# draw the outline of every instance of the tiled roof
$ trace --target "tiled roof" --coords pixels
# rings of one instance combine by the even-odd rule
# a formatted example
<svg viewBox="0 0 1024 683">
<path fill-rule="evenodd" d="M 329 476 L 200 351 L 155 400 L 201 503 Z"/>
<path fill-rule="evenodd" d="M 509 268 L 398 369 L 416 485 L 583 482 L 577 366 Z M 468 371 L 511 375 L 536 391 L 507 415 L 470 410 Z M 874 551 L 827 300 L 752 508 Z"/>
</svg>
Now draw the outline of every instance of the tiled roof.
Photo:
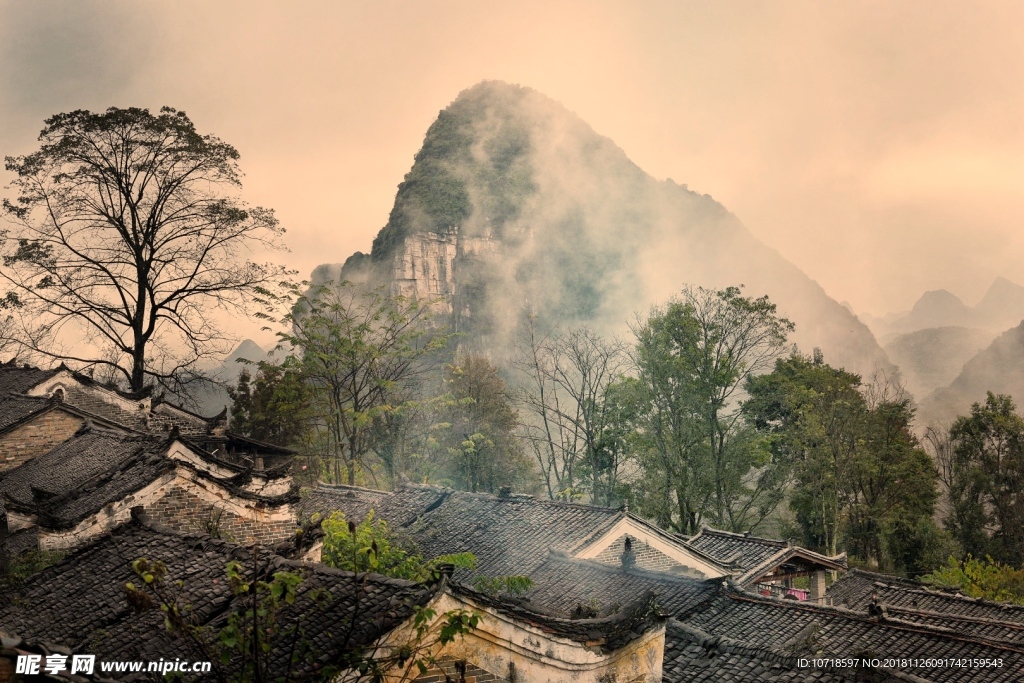
<svg viewBox="0 0 1024 683">
<path fill-rule="evenodd" d="M 112 471 L 121 470 L 129 478 L 137 482 L 141 481 L 140 476 L 133 475 L 127 465 L 136 463 L 143 452 L 156 452 L 165 441 L 146 436 L 128 434 L 91 428 L 83 428 L 73 437 L 52 450 L 0 475 L 0 493 L 16 504 L 32 508 L 37 499 L 56 498 L 98 486 L 108 479 Z"/>
<path fill-rule="evenodd" d="M 13 595 L 0 596 L 0 630 L 39 640 L 66 644 L 72 651 L 96 654 L 99 660 L 202 658 L 182 640 L 164 630 L 159 610 L 137 612 L 129 608 L 124 591 L 125 582 L 137 580 L 129 564 L 138 557 L 163 562 L 168 569 L 168 585 L 180 577 L 186 599 L 200 623 L 207 623 L 228 611 L 234 598 L 226 582 L 226 562 L 235 560 L 251 568 L 253 550 L 204 537 L 184 535 L 150 528 L 132 521 L 35 576 Z M 309 646 L 325 660 L 337 662 L 343 653 L 370 642 L 402 622 L 435 594 L 437 588 L 373 575 L 354 575 L 337 570 L 291 562 L 269 553 L 261 553 L 258 562 L 263 571 L 291 570 L 303 573 L 295 604 L 284 607 L 281 620 L 299 619 L 309 636 Z M 287 666 L 287 651 L 275 652 L 274 676 L 283 674 Z M 293 667 L 292 676 L 310 671 L 311 664 Z"/>
<path fill-rule="evenodd" d="M 913 580 L 855 569 L 850 571 L 829 587 L 827 595 L 833 599 L 833 604 L 847 607 L 855 611 L 866 611 L 872 599 L 872 595 L 876 595 L 879 603 L 888 607 L 948 614 L 969 618 L 983 619 L 1013 623 L 1024 625 L 1024 606 L 1015 605 L 968 597 L 951 590 L 939 590 Z"/>
<path fill-rule="evenodd" d="M 347 520 L 358 523 L 365 519 L 369 511 L 373 511 L 376 519 L 383 519 L 393 531 L 398 531 L 446 498 L 450 491 L 432 486 L 405 486 L 394 492 L 383 491 L 361 487 L 318 483 L 314 488 L 303 491 L 298 509 L 300 521 L 307 522 L 315 515 L 324 518 L 335 512 L 342 512 Z M 319 535 L 315 531 L 307 540 L 312 540 Z"/>
<path fill-rule="evenodd" d="M 958 683 L 1019 681 L 1019 672 L 1024 670 L 1024 647 L 986 640 L 966 634 L 857 613 L 837 608 L 817 606 L 802 602 L 765 597 L 745 592 L 730 586 L 721 589 L 717 596 L 677 616 L 687 625 L 718 636 L 744 642 L 749 646 L 779 649 L 792 655 L 833 657 L 975 659 L 1001 660 L 1001 666 L 940 667 L 914 666 L 908 661 L 896 669 L 935 682 L 954 681 Z"/>
<path fill-rule="evenodd" d="M 786 541 L 766 539 L 752 536 L 705 528 L 699 533 L 688 540 L 687 544 L 702 551 L 720 561 L 732 563 L 745 572 L 778 554 L 780 550 L 787 547 Z"/>
<path fill-rule="evenodd" d="M 853 570 L 829 587 L 828 594 L 836 605 L 863 612 L 883 610 L 884 616 L 888 619 L 946 629 L 981 639 L 1020 645 L 1024 646 L 1024 606 L 996 602 L 964 596 L 952 590 L 939 590 L 913 580 L 858 570 Z"/>
<path fill-rule="evenodd" d="M 623 513 L 610 509 L 536 499 L 528 496 L 501 496 L 448 491 L 417 518 L 405 522 L 402 527 L 428 558 L 458 552 L 471 552 L 478 558 L 476 573 L 484 576 L 530 575 L 547 560 L 551 549 L 572 553 L 589 541 L 599 532 L 609 528 L 622 517 Z"/>
<path fill-rule="evenodd" d="M 567 615 L 582 612 L 595 611 L 602 614 L 616 611 L 625 605 L 635 602 L 648 593 L 654 595 L 661 610 L 669 614 L 675 614 L 686 610 L 713 595 L 721 579 L 702 580 L 646 571 L 634 568 L 627 570 L 593 561 L 577 560 L 560 553 L 552 552 L 546 561 L 529 575 L 535 584 L 526 596 L 532 604 Z"/>
<path fill-rule="evenodd" d="M 5 396 L 12 393 L 22 394 L 44 381 L 55 375 L 61 369 L 45 370 L 25 365 L 17 366 L 13 360 L 0 365 L 0 396 Z"/>
<path fill-rule="evenodd" d="M 23 528 L 9 534 L 4 542 L 5 547 L 9 557 L 16 557 L 30 551 L 37 550 L 39 545 L 38 536 L 38 527 L 34 526 Z"/>
<path fill-rule="evenodd" d="M 342 510 L 351 521 L 363 520 L 368 509 L 415 543 L 426 558 L 462 552 L 473 552 L 478 562 L 475 574 L 484 576 L 531 575 L 546 560 L 551 549 L 572 553 L 594 539 L 620 519 L 624 513 L 611 509 L 537 499 L 530 496 L 512 494 L 507 496 L 461 492 L 421 485 L 406 485 L 392 494 L 348 487 L 320 487 L 315 496 L 308 496 L 307 509 L 325 514 L 334 509 Z M 456 575 L 459 580 L 467 580 L 471 574 L 461 569 Z"/>
<path fill-rule="evenodd" d="M 625 646 L 656 625 L 664 622 L 665 618 L 653 593 L 648 593 L 612 614 L 600 617 L 577 619 L 549 614 L 539 610 L 530 602 L 504 597 L 495 597 L 458 584 L 451 586 L 455 594 L 464 596 L 483 606 L 492 608 L 521 622 L 529 624 L 553 635 L 591 646 L 597 646 L 607 654 Z"/>
<path fill-rule="evenodd" d="M 371 509 L 378 510 L 382 509 L 382 505 L 392 494 L 388 492 L 351 486 L 319 484 L 303 493 L 299 509 L 300 518 L 307 519 L 318 513 L 321 519 L 328 517 L 332 512 L 340 510 L 345 513 L 346 518 L 357 523 L 365 519 Z"/>
<path fill-rule="evenodd" d="M 806 563 L 818 564 L 838 569 L 847 567 L 845 553 L 835 557 L 830 557 L 793 545 L 785 541 L 762 538 L 750 535 L 705 528 L 701 532 L 687 541 L 687 545 L 702 551 L 720 562 L 738 567 L 740 574 L 737 578 L 738 582 L 745 585 L 758 579 L 780 565 L 796 560 Z"/>
<path fill-rule="evenodd" d="M 0 399 L 0 432 L 5 431 L 21 423 L 39 413 L 46 411 L 58 403 L 46 397 L 37 397 L 14 394 L 8 394 Z"/>
<path fill-rule="evenodd" d="M 879 670 L 838 668 L 832 666 L 800 667 L 800 658 L 776 649 L 760 647 L 710 634 L 677 621 L 671 619 L 667 625 L 662 680 L 666 683 L 762 683 L 766 681 L 777 683 L 877 683 L 900 680 Z"/>
</svg>

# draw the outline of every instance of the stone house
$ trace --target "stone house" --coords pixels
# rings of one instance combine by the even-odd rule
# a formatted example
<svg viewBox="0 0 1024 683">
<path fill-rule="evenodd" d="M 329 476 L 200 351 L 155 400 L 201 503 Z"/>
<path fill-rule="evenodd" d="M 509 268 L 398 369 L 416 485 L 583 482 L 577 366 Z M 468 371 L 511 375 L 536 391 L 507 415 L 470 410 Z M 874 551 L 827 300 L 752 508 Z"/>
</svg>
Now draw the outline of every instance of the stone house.
<svg viewBox="0 0 1024 683">
<path fill-rule="evenodd" d="M 844 573 L 848 568 L 846 553 L 831 557 L 797 546 L 788 541 L 757 537 L 748 533 L 740 534 L 707 528 L 685 541 L 687 545 L 700 550 L 726 564 L 735 571 L 734 578 L 739 585 L 766 594 L 795 597 L 821 604 L 826 602 L 826 574 L 831 573 Z M 802 577 L 809 578 L 809 588 L 806 592 L 793 590 L 793 580 Z"/>
<path fill-rule="evenodd" d="M 294 604 L 283 606 L 280 619 L 300 621 L 311 639 L 295 650 L 284 640 L 269 655 L 273 678 L 289 673 L 297 680 L 327 665 L 341 668 L 337 681 L 359 678 L 347 669 L 355 657 L 370 657 L 388 663 L 387 681 L 416 680 L 425 683 L 445 680 L 604 683 L 654 683 L 662 679 L 665 621 L 650 596 L 610 617 L 576 620 L 536 611 L 512 598 L 484 594 L 446 579 L 422 583 L 347 572 L 290 560 L 267 551 L 259 551 L 203 536 L 186 535 L 151 524 L 142 514 L 80 549 L 34 577 L 0 604 L 0 631 L 29 640 L 64 644 L 70 652 L 95 654 L 100 661 L 127 660 L 209 659 L 209 651 L 198 651 L 193 643 L 164 629 L 157 605 L 128 609 L 123 586 L 134 578 L 130 563 L 139 558 L 163 562 L 168 569 L 168 583 L 182 577 L 182 601 L 199 622 L 218 629 L 216 617 L 234 609 L 249 596 L 234 596 L 224 578 L 227 562 L 241 562 L 249 575 L 286 570 L 302 574 Z M 464 637 L 443 645 L 436 637 L 446 614 L 453 610 L 468 610 L 479 616 L 479 625 Z M 416 617 L 423 609 L 434 610 L 421 637 L 416 629 Z M 422 674 L 411 657 L 391 657 L 404 650 L 433 664 Z"/>
<path fill-rule="evenodd" d="M 131 508 L 141 506 L 166 525 L 184 530 L 212 532 L 242 542 L 278 543 L 294 536 L 297 494 L 289 473 L 294 452 L 229 432 L 225 413 L 207 418 L 148 393 L 130 394 L 105 387 L 65 367 L 45 370 L 9 363 L 0 366 L 0 496 L 6 509 L 7 535 L 0 554 L 17 555 L 31 549 L 50 550 L 72 548 L 128 521 Z"/>
<path fill-rule="evenodd" d="M 843 572 L 847 567 L 845 554 L 830 558 L 787 542 L 708 529 L 689 539 L 662 530 L 625 509 L 619 510 L 537 499 L 532 496 L 477 494 L 409 484 L 391 493 L 362 488 L 320 484 L 306 495 L 300 508 L 306 516 L 340 510 L 351 520 L 360 521 L 371 511 L 408 535 L 425 553 L 436 555 L 467 551 L 477 554 L 482 574 L 530 574 L 554 551 L 612 566 L 627 562 L 634 568 L 700 579 L 730 577 L 744 587 L 784 586 L 801 575 L 811 579 L 811 598 L 820 602 L 825 598 L 825 572 Z"/>
</svg>

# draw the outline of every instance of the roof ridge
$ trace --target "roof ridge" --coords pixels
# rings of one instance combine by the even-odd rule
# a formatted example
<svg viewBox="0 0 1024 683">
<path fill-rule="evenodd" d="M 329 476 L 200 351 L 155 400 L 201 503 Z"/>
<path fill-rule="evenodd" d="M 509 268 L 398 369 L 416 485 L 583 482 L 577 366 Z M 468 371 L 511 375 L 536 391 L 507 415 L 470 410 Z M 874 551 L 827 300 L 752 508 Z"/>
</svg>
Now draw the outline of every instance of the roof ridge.
<svg viewBox="0 0 1024 683">
<path fill-rule="evenodd" d="M 964 601 L 969 603 L 1013 611 L 1018 610 L 1024 611 L 1024 606 L 1009 602 L 1004 602 L 992 600 L 982 597 L 975 597 L 964 594 L 951 587 L 949 588 L 941 587 L 929 588 L 927 584 L 921 584 L 916 587 L 908 587 L 904 589 L 906 592 L 944 598 L 952 600 Z"/>
<path fill-rule="evenodd" d="M 701 530 L 699 534 L 690 539 L 692 541 L 702 534 L 707 533 L 734 538 L 742 540 L 758 542 L 767 545 L 773 545 L 781 547 L 786 547 L 791 545 L 789 541 L 778 539 L 771 539 L 752 535 L 748 532 L 742 533 L 716 529 L 704 526 Z"/>
<path fill-rule="evenodd" d="M 332 484 L 324 482 L 318 480 L 311 489 L 312 490 L 320 489 L 333 490 L 345 490 L 360 491 L 387 494 L 388 495 L 393 495 L 396 491 L 389 491 L 358 486 L 341 484 Z"/>
<path fill-rule="evenodd" d="M 753 644 L 726 636 L 714 635 L 676 618 L 672 617 L 668 620 L 671 627 L 686 634 L 692 642 L 706 649 L 714 649 L 720 652 L 738 652 L 742 654 L 754 654 L 778 663 L 784 663 L 795 668 L 798 663 L 799 657 L 772 646 Z"/>
<path fill-rule="evenodd" d="M 889 603 L 879 602 L 879 606 L 891 611 L 932 616 L 947 619 L 985 624 L 1004 625 L 1016 630 L 1024 631 L 1024 622 L 1004 621 L 992 618 L 922 609 Z"/>
<path fill-rule="evenodd" d="M 895 619 L 880 619 L 867 614 L 840 607 L 812 604 L 807 601 L 793 601 L 734 589 L 734 592 L 726 592 L 723 596 L 729 599 L 760 603 L 781 609 L 792 609 L 821 614 L 833 614 L 840 617 L 853 619 L 862 622 L 890 625 L 905 630 L 947 637 L 966 642 L 974 642 L 998 648 L 1024 653 L 1024 646 L 1013 644 L 986 641 L 982 639 L 963 635 L 956 631 Z"/>
</svg>

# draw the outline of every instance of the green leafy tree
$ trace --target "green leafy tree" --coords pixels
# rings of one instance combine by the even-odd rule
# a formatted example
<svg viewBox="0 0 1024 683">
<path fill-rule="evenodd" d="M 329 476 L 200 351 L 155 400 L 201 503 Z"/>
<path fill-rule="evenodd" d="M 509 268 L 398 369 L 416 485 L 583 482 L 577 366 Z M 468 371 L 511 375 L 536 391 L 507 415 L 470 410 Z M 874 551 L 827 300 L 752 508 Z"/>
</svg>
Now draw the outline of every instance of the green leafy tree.
<svg viewBox="0 0 1024 683">
<path fill-rule="evenodd" d="M 232 401 L 230 421 L 232 431 L 265 442 L 287 447 L 301 444 L 308 437 L 310 412 L 310 389 L 303 375 L 300 358 L 289 356 L 279 364 L 264 362 L 257 364 L 254 376 L 247 367 L 241 371 L 235 386 L 228 390 Z"/>
<path fill-rule="evenodd" d="M 774 372 L 751 379 L 747 386 L 748 399 L 744 404 L 744 410 L 753 426 L 770 436 L 771 446 L 777 457 L 792 464 L 795 479 L 790 502 L 804 535 L 803 543 L 833 555 L 838 552 L 839 538 L 847 504 L 845 484 L 851 479 L 867 414 L 867 407 L 860 390 L 860 376 L 824 364 L 819 352 L 812 359 L 797 354 L 776 361 Z"/>
<path fill-rule="evenodd" d="M 921 447 L 911 431 L 913 411 L 907 398 L 883 401 L 870 408 L 865 421 L 865 437 L 858 450 L 847 486 L 849 503 L 846 524 L 847 544 L 851 554 L 886 569 L 898 568 L 908 572 L 922 568 L 911 552 L 914 544 L 924 546 L 914 538 L 914 533 L 933 539 L 938 535 L 931 520 L 938 497 L 938 473 L 930 457 Z M 903 540 L 904 552 L 894 558 L 888 552 L 900 547 L 897 537 Z"/>
<path fill-rule="evenodd" d="M 963 561 L 950 556 L 945 566 L 921 577 L 922 582 L 939 587 L 958 589 L 968 596 L 1002 602 L 1009 602 L 1024 606 L 1024 569 L 1016 569 L 1012 566 L 998 562 L 990 557 L 980 561 L 969 554 Z"/>
<path fill-rule="evenodd" d="M 311 286 L 304 295 L 297 292 L 291 311 L 283 321 L 289 331 L 278 333 L 282 343 L 296 350 L 302 361 L 302 372 L 310 393 L 311 416 L 317 439 L 317 448 L 326 465 L 323 474 L 332 481 L 356 484 L 357 473 L 372 474 L 380 464 L 375 458 L 376 423 L 389 413 L 400 410 L 409 402 L 410 388 L 419 383 L 436 359 L 436 352 L 445 347 L 450 336 L 438 332 L 430 324 L 429 303 L 388 294 L 383 288 L 369 288 L 347 282 Z"/>
<path fill-rule="evenodd" d="M 476 568 L 476 558 L 470 553 L 451 554 L 425 561 L 410 543 L 398 540 L 384 520 L 375 517 L 373 510 L 359 525 L 347 520 L 342 512 L 336 511 L 319 523 L 324 533 L 321 560 L 329 566 L 355 572 L 372 572 L 396 578 L 423 581 L 435 578 L 443 564 L 469 569 Z"/>
<path fill-rule="evenodd" d="M 956 536 L 965 551 L 975 555 L 990 554 L 998 560 L 1015 564 L 1024 564 L 1024 419 L 1016 413 L 1016 407 L 1010 397 L 989 392 L 984 405 L 974 403 L 970 416 L 958 418 L 948 432 L 952 443 L 952 461 L 949 467 L 949 492 L 951 511 L 946 521 L 947 528 Z"/>
<path fill-rule="evenodd" d="M 226 351 L 231 338 L 222 325 L 225 313 L 244 312 L 284 275 L 279 267 L 247 261 L 244 255 L 254 249 L 277 248 L 282 231 L 271 210 L 248 207 L 235 196 L 241 185 L 237 150 L 215 137 L 198 133 L 185 113 L 164 107 L 157 116 L 138 108 L 111 108 L 102 114 L 81 110 L 49 117 L 39 137 L 41 148 L 26 156 L 6 158 L 6 169 L 15 175 L 11 185 L 17 195 L 2 204 L 12 228 L 4 233 L 0 279 L 6 286 L 5 308 L 10 316 L 1 337 L 33 355 L 62 360 L 83 368 L 94 368 L 136 392 L 154 381 L 180 392 L 198 375 L 197 363 Z"/>
<path fill-rule="evenodd" d="M 646 510 L 664 524 L 685 533 L 697 533 L 705 520 L 736 531 L 755 526 L 778 500 L 780 479 L 772 470 L 776 464 L 750 431 L 744 429 L 738 400 L 743 384 L 750 377 L 766 370 L 782 351 L 794 324 L 777 314 L 776 307 L 766 298 L 743 297 L 737 286 L 718 291 L 687 287 L 680 296 L 633 326 L 637 341 L 634 360 L 642 393 L 642 432 L 647 440 L 645 466 L 650 495 L 641 499 Z"/>
<path fill-rule="evenodd" d="M 531 468 L 516 433 L 519 422 L 518 413 L 513 407 L 497 367 L 483 356 L 466 354 L 447 367 L 444 380 L 445 400 L 438 403 L 440 428 L 434 432 L 438 450 L 444 449 L 447 477 L 462 490 L 495 492 L 504 487 L 526 490 L 533 489 Z"/>
<path fill-rule="evenodd" d="M 859 376 L 827 365 L 818 351 L 811 359 L 797 354 L 776 361 L 774 372 L 751 379 L 747 385 L 748 398 L 742 406 L 749 422 L 768 437 L 777 458 L 791 463 L 793 480 L 790 502 L 807 545 L 835 555 L 841 545 L 863 562 L 901 571 L 920 571 L 926 558 L 936 557 L 928 551 L 928 543 L 943 541 L 942 535 L 931 521 L 937 499 L 938 472 L 911 431 L 913 411 L 908 400 L 897 391 L 881 392 L 882 379 L 865 388 Z"/>
</svg>

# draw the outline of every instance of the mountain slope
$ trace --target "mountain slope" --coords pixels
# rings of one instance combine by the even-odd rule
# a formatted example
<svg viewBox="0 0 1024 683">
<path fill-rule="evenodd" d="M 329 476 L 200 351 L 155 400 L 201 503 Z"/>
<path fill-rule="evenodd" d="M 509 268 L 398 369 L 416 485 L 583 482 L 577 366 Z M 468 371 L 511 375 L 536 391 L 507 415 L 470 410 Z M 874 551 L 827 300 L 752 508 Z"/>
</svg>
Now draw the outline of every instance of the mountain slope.
<svg viewBox="0 0 1024 683">
<path fill-rule="evenodd" d="M 973 307 L 968 307 L 957 297 L 946 290 L 937 290 L 925 292 L 910 311 L 892 313 L 878 317 L 864 314 L 860 317 L 886 346 L 895 336 L 929 328 L 952 327 L 967 327 L 985 330 L 995 334 L 1015 326 L 1024 320 L 1024 288 L 1000 276 L 995 279 L 979 303 Z"/>
<path fill-rule="evenodd" d="M 919 330 L 898 336 L 884 347 L 889 359 L 898 366 L 909 390 L 916 396 L 922 397 L 952 382 L 963 369 L 964 364 L 990 343 L 995 335 L 985 331 L 962 327 L 936 327 Z"/>
<path fill-rule="evenodd" d="M 465 91 L 433 123 L 409 173 L 399 187 L 388 222 L 374 240 L 371 254 L 354 254 L 343 266 L 320 266 L 313 277 L 376 278 L 407 295 L 440 300 L 439 310 L 450 317 L 469 343 L 485 347 L 500 356 L 507 349 L 524 314 L 530 311 L 544 323 L 568 325 L 586 322 L 605 332 L 625 332 L 635 313 L 646 314 L 652 304 L 663 302 L 687 283 L 717 288 L 743 283 L 748 296 L 767 294 L 798 327 L 794 339 L 806 353 L 821 346 L 828 362 L 867 374 L 889 362 L 868 329 L 848 310 L 829 297 L 820 286 L 748 232 L 718 201 L 670 181 L 657 181 L 631 162 L 624 152 L 558 103 L 530 89 L 489 81 Z"/>
<path fill-rule="evenodd" d="M 959 374 L 948 386 L 937 390 L 922 400 L 918 413 L 920 425 L 932 422 L 949 422 L 957 416 L 967 414 L 972 403 L 984 402 L 987 391 L 1012 395 L 1020 406 L 1024 401 L 1024 330 L 1024 322 L 997 337 L 991 344 L 968 361 Z"/>
</svg>

